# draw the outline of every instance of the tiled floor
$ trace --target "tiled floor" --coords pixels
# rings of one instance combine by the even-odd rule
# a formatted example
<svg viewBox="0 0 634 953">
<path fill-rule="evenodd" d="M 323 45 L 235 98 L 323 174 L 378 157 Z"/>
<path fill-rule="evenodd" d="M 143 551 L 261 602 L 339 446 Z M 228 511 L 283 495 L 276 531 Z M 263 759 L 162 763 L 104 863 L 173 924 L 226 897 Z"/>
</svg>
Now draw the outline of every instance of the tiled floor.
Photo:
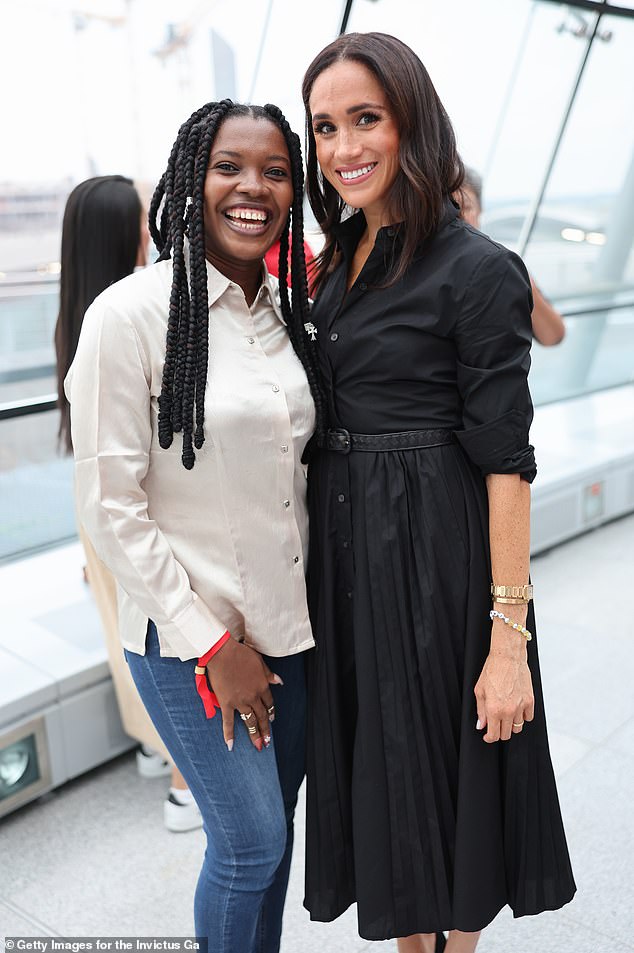
<svg viewBox="0 0 634 953">
<path fill-rule="evenodd" d="M 533 560 L 542 664 L 553 756 L 578 887 L 577 898 L 560 912 L 514 921 L 506 910 L 485 933 L 478 950 L 487 953 L 620 953 L 634 950 L 634 611 L 630 595 L 634 582 L 634 516 L 604 527 Z M 0 937 L 7 935 L 192 935 L 191 900 L 203 848 L 203 833 L 168 834 L 161 825 L 165 781 L 143 781 L 136 774 L 133 755 L 128 754 L 8 817 L 0 825 Z M 395 951 L 395 942 L 369 943 L 357 937 L 353 909 L 333 924 L 311 924 L 302 906 L 302 806 L 298 813 L 298 846 L 294 861 L 285 922 L 283 953 L 350 953 Z"/>
</svg>

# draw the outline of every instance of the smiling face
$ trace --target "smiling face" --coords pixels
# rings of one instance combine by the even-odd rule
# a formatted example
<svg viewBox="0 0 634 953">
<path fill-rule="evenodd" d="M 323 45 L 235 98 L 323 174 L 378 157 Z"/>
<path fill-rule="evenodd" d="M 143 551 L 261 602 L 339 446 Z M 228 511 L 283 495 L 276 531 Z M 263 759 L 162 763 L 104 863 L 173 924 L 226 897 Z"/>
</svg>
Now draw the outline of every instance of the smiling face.
<svg viewBox="0 0 634 953">
<path fill-rule="evenodd" d="M 208 259 L 220 272 L 239 283 L 246 270 L 260 269 L 263 256 L 279 237 L 286 223 L 293 198 L 293 189 L 289 153 L 281 130 L 272 121 L 243 115 L 226 118 L 218 131 L 212 146 L 204 190 L 205 252 Z"/>
<path fill-rule="evenodd" d="M 356 60 L 341 60 L 328 67 L 316 79 L 311 90 L 309 105 L 318 161 L 324 176 L 349 206 L 363 210 L 369 225 L 371 221 L 378 227 L 390 224 L 389 195 L 400 170 L 399 153 L 400 137 L 396 122 L 381 84 L 370 70 Z"/>
</svg>

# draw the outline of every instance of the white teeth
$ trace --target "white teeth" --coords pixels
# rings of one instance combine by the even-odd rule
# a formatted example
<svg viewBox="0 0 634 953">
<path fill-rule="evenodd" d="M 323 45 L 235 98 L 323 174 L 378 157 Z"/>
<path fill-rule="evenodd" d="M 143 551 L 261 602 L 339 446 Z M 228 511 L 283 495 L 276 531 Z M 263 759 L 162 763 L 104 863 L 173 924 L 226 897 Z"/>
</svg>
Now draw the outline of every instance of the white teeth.
<svg viewBox="0 0 634 953">
<path fill-rule="evenodd" d="M 246 230 L 258 230 L 262 228 L 262 222 L 251 222 L 243 221 L 236 219 L 231 220 L 235 226 L 241 229 Z"/>
<path fill-rule="evenodd" d="M 237 220 L 254 221 L 262 223 L 267 221 L 268 216 L 266 212 L 255 209 L 245 209 L 232 209 L 226 212 L 226 215 L 233 220 Z"/>
<path fill-rule="evenodd" d="M 357 178 L 371 171 L 375 167 L 376 163 L 373 164 L 362 167 L 362 168 L 350 171 L 341 171 L 340 173 L 341 177 L 345 180 L 349 180 Z"/>
</svg>

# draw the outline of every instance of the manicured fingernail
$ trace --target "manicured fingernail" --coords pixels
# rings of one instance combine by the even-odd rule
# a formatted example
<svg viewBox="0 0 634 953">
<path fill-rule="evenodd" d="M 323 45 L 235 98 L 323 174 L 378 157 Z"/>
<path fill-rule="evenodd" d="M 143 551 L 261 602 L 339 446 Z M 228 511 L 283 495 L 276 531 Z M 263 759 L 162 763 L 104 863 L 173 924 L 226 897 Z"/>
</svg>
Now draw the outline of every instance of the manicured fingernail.
<svg viewBox="0 0 634 953">
<path fill-rule="evenodd" d="M 275 714 L 274 713 L 269 716 L 269 721 L 270 723 L 274 722 L 275 718 Z"/>
<path fill-rule="evenodd" d="M 263 743 L 261 738 L 259 738 L 254 741 L 256 747 L 258 751 L 262 750 Z"/>
<path fill-rule="evenodd" d="M 275 684 L 283 685 L 284 683 L 281 677 L 278 675 L 274 673 L 272 679 L 272 683 Z"/>
<path fill-rule="evenodd" d="M 233 749 L 234 742 L 233 739 L 231 739 L 226 742 L 227 747 L 229 752 L 231 752 Z"/>
<path fill-rule="evenodd" d="M 264 738 L 264 744 L 267 748 L 270 744 L 271 740 L 270 735 L 265 735 Z"/>
<path fill-rule="evenodd" d="M 479 730 L 480 730 L 482 726 L 481 725 L 480 719 L 478 719 L 476 723 L 476 729 Z"/>
</svg>

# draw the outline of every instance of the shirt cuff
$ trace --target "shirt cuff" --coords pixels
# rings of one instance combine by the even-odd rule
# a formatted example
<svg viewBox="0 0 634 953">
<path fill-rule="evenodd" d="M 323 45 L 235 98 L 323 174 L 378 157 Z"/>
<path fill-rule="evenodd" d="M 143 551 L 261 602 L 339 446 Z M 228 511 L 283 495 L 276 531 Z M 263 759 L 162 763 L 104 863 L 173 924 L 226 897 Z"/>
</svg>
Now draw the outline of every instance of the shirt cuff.
<svg viewBox="0 0 634 953">
<path fill-rule="evenodd" d="M 225 644 L 231 636 L 228 630 L 224 633 L 214 644 L 208 652 L 199 658 L 195 670 L 195 679 L 197 691 L 203 703 L 205 714 L 207 719 L 213 718 L 217 710 L 220 706 L 216 695 L 210 688 L 207 676 L 206 665 L 210 660 Z"/>
</svg>

